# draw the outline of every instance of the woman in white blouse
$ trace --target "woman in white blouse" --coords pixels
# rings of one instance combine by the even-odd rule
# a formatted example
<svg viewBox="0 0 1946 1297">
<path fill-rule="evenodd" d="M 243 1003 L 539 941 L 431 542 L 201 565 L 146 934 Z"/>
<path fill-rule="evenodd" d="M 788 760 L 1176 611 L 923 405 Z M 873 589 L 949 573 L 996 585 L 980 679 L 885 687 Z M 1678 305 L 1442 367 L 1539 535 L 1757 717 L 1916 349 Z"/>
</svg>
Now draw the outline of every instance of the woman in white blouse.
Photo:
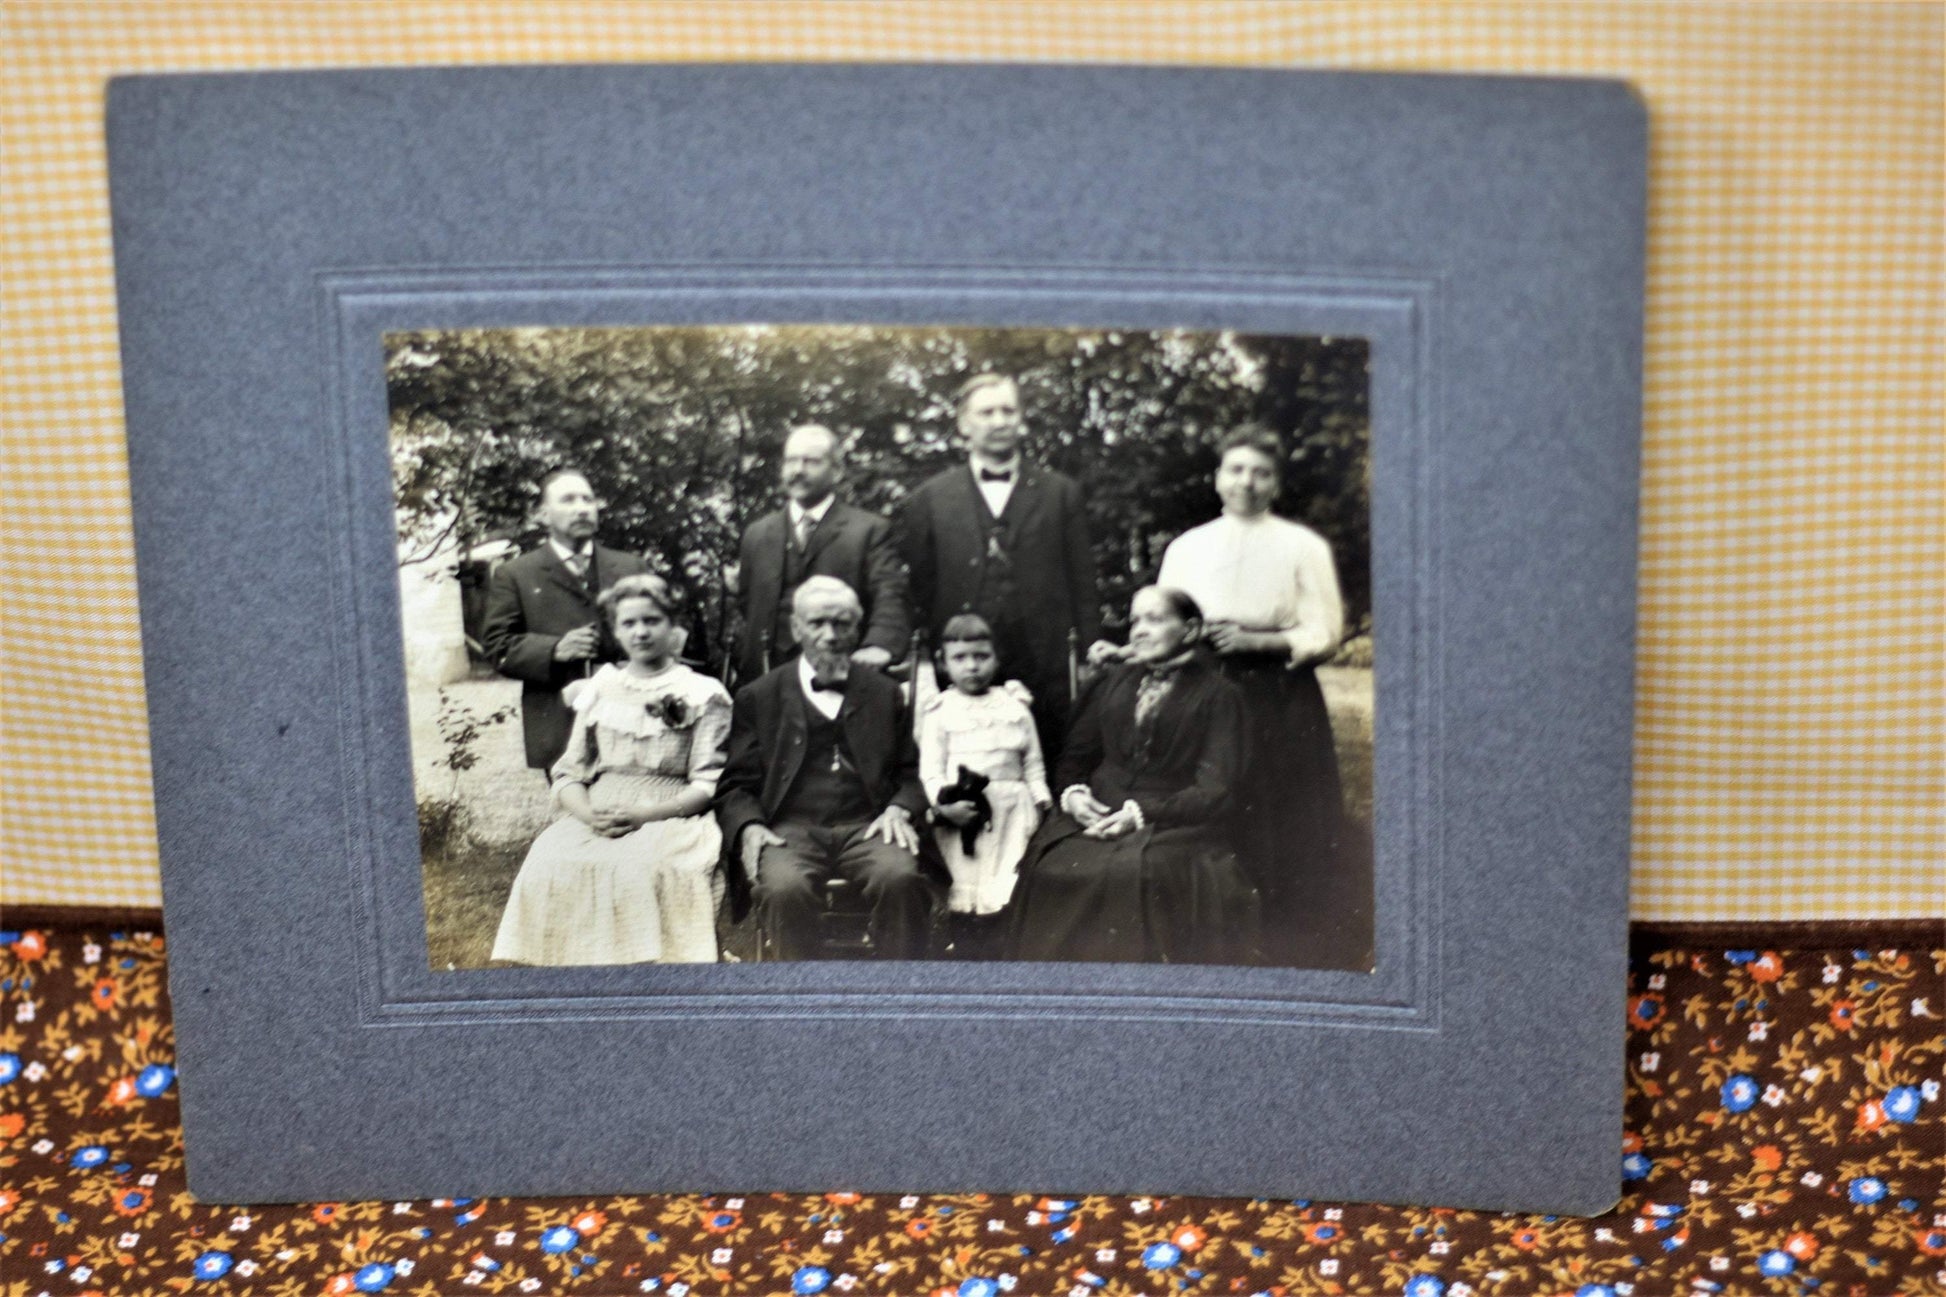
<svg viewBox="0 0 1946 1297">
<path fill-rule="evenodd" d="M 1343 635 L 1343 608 L 1330 546 L 1317 532 L 1269 512 L 1280 490 L 1284 449 L 1276 433 L 1259 424 L 1244 424 L 1223 438 L 1214 484 L 1224 512 L 1217 518 L 1177 537 L 1165 551 L 1157 583 L 1189 592 L 1207 614 L 1205 641 L 1216 651 L 1219 669 L 1243 691 L 1251 753 L 1236 791 L 1235 841 L 1243 864 L 1263 896 L 1264 961 L 1281 966 L 1307 963 L 1304 932 L 1322 882 L 1338 867 L 1343 835 L 1340 779 L 1328 712 L 1313 668 L 1336 649 Z"/>
</svg>

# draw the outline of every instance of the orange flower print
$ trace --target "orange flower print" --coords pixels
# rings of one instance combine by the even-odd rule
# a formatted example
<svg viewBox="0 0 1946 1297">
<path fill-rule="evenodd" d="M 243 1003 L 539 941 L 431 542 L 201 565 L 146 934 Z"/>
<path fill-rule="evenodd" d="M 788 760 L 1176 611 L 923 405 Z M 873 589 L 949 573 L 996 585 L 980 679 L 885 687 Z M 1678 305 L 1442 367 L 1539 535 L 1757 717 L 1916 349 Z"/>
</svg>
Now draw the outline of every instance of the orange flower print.
<svg viewBox="0 0 1946 1297">
<path fill-rule="evenodd" d="M 0 1218 L 10 1214 L 18 1205 L 20 1198 L 18 1191 L 11 1189 L 0 1189 Z"/>
<path fill-rule="evenodd" d="M 121 1191 L 114 1200 L 114 1209 L 118 1214 L 131 1217 L 138 1216 L 148 1209 L 152 1200 L 152 1193 L 148 1188 L 136 1187 Z"/>
<path fill-rule="evenodd" d="M 91 1002 L 97 1010 L 106 1011 L 114 1008 L 117 997 L 117 986 L 113 978 L 102 978 L 95 983 L 91 995 Z"/>
<path fill-rule="evenodd" d="M 1856 1004 L 1850 1000 L 1836 1000 L 1830 1010 L 1829 1019 L 1833 1027 L 1838 1030 L 1848 1032 L 1853 1028 L 1855 1022 Z"/>
<path fill-rule="evenodd" d="M 335 1203 L 322 1203 L 314 1206 L 311 1213 L 313 1220 L 320 1224 L 332 1224 L 340 1211 L 341 1204 Z"/>
<path fill-rule="evenodd" d="M 705 1213 L 702 1222 L 702 1228 L 709 1233 L 727 1233 L 737 1228 L 740 1223 L 740 1213 L 726 1210 L 716 1210 Z"/>
<path fill-rule="evenodd" d="M 915 1218 L 907 1223 L 904 1232 L 910 1237 L 921 1240 L 929 1237 L 933 1230 L 933 1222 L 925 1218 Z"/>
<path fill-rule="evenodd" d="M 1759 957 L 1748 964 L 1748 969 L 1753 980 L 1762 983 L 1775 982 L 1784 971 L 1781 957 L 1775 951 L 1765 951 Z"/>
<path fill-rule="evenodd" d="M 1326 1220 L 1309 1224 L 1304 1231 L 1307 1241 L 1317 1244 L 1331 1244 L 1343 1237 L 1343 1228 L 1337 1223 Z"/>
<path fill-rule="evenodd" d="M 1665 1005 L 1662 997 L 1655 995 L 1639 995 L 1631 998 L 1628 1005 L 1628 1021 L 1630 1026 L 1644 1029 L 1653 1027 L 1661 1021 L 1664 1015 Z"/>
<path fill-rule="evenodd" d="M 1800 1231 L 1787 1237 L 1783 1245 L 1783 1250 L 1800 1261 L 1808 1261 L 1816 1256 L 1821 1246 L 1819 1240 L 1812 1234 Z"/>
<path fill-rule="evenodd" d="M 106 1102 L 116 1106 L 126 1105 L 137 1096 L 138 1088 L 134 1077 L 124 1076 L 116 1081 L 109 1091 Z"/>
<path fill-rule="evenodd" d="M 854 1192 L 832 1192 L 825 1195 L 826 1201 L 835 1205 L 852 1205 L 861 1201 L 861 1194 Z"/>
<path fill-rule="evenodd" d="M 1757 1168 L 1764 1171 L 1775 1171 L 1781 1167 L 1783 1162 L 1783 1154 L 1777 1146 L 1769 1144 L 1755 1146 L 1751 1151 L 1752 1159 Z"/>
<path fill-rule="evenodd" d="M 28 931 L 23 933 L 12 943 L 10 948 L 16 956 L 24 961 L 32 961 L 40 959 L 47 953 L 47 943 L 42 933 L 35 931 Z"/>
<path fill-rule="evenodd" d="M 572 1227 L 585 1237 L 599 1234 L 608 1222 L 607 1216 L 601 1211 L 592 1209 L 575 1217 L 571 1223 Z"/>
<path fill-rule="evenodd" d="M 1888 1119 L 1881 1100 L 1875 1099 L 1859 1106 L 1856 1129 L 1862 1132 L 1873 1132 L 1887 1124 Z"/>
<path fill-rule="evenodd" d="M 1187 1253 L 1197 1251 L 1207 1240 L 1207 1233 L 1195 1225 L 1186 1225 L 1171 1233 L 1170 1241 Z"/>
<path fill-rule="evenodd" d="M 355 1272 L 346 1272 L 333 1277 L 325 1286 L 323 1290 L 325 1297 L 341 1297 L 356 1290 L 356 1277 Z"/>
<path fill-rule="evenodd" d="M 19 1135 L 24 1128 L 25 1122 L 24 1116 L 18 1112 L 0 1113 L 0 1139 L 11 1139 Z"/>
<path fill-rule="evenodd" d="M 1946 1256 L 1946 1228 L 1921 1226 L 1915 1232 L 1915 1244 L 1922 1253 L 1929 1256 Z"/>
<path fill-rule="evenodd" d="M 1538 1230 L 1531 1228 L 1525 1228 L 1516 1232 L 1510 1240 L 1515 1247 L 1524 1251 L 1532 1251 L 1540 1244 L 1540 1236 Z"/>
</svg>

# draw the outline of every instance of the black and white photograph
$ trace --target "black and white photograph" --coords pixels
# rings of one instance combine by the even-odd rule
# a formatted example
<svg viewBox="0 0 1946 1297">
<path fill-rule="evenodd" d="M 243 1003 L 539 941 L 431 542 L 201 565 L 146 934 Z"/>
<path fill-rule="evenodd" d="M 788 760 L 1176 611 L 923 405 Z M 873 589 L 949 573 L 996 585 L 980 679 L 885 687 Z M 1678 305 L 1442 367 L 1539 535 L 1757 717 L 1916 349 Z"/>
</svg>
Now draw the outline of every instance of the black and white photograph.
<svg viewBox="0 0 1946 1297">
<path fill-rule="evenodd" d="M 842 960 L 998 960 L 1373 970 L 1373 732 L 1369 344 L 1363 339 L 1192 330 L 747 325 L 413 330 L 384 336 L 401 606 L 429 958 L 432 969 Z"/>
</svg>

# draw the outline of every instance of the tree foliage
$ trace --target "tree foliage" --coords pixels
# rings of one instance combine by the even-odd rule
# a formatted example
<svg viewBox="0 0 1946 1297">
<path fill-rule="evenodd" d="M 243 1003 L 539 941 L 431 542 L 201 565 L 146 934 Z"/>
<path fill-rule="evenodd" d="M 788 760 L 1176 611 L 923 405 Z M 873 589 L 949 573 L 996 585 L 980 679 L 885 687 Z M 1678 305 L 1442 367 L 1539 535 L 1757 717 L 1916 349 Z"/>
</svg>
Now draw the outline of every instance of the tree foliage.
<svg viewBox="0 0 1946 1297">
<path fill-rule="evenodd" d="M 1353 629 L 1369 625 L 1368 347 L 1362 340 L 1173 331 L 744 326 L 426 331 L 387 335 L 386 358 L 400 535 L 405 562 L 420 561 L 450 541 L 463 551 L 494 538 L 534 543 L 535 482 L 553 466 L 580 466 L 604 500 L 603 542 L 640 553 L 683 588 L 693 609 L 692 644 L 716 653 L 731 629 L 723 575 L 744 526 L 778 503 L 776 463 L 783 432 L 799 422 L 823 422 L 846 439 L 848 499 L 888 515 L 920 481 L 960 458 L 952 393 L 968 375 L 988 369 L 1017 376 L 1027 417 L 1026 454 L 1076 477 L 1084 488 L 1107 625 L 1123 623 L 1130 592 L 1152 574 L 1169 539 L 1216 514 L 1214 442 L 1239 421 L 1257 417 L 1288 437 L 1288 463 L 1278 511 L 1318 529 L 1333 545 Z"/>
</svg>

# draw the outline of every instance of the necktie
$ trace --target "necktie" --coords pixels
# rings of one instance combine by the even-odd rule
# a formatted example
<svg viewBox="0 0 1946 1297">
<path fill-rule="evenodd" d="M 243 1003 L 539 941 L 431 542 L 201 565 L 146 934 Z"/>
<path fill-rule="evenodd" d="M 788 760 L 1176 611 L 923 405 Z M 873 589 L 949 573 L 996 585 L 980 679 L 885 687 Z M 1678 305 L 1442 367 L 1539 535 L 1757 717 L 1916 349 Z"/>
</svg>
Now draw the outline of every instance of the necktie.
<svg viewBox="0 0 1946 1297">
<path fill-rule="evenodd" d="M 1012 480 L 1013 474 L 1011 470 L 990 470 L 982 468 L 979 472 L 979 481 L 989 483 L 1006 483 Z"/>
<path fill-rule="evenodd" d="M 816 521 L 808 514 L 800 514 L 794 525 L 794 544 L 801 551 L 808 548 L 808 542 L 816 526 Z"/>
</svg>

